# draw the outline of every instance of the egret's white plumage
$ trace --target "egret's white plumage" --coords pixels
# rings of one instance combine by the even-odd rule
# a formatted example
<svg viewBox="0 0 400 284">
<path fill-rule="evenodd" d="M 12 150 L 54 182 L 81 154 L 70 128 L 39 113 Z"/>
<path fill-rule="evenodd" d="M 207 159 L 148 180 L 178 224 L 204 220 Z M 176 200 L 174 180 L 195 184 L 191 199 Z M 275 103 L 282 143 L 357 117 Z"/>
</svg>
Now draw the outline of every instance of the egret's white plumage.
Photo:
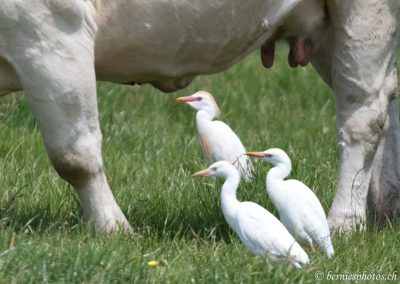
<svg viewBox="0 0 400 284">
<path fill-rule="evenodd" d="M 288 261 L 297 267 L 301 266 L 310 262 L 307 254 L 296 241 L 288 231 L 275 216 L 259 205 L 252 202 L 239 202 L 236 197 L 236 193 L 240 180 L 240 176 L 236 168 L 226 161 L 218 161 L 210 166 L 209 168 L 195 173 L 194 176 L 220 176 L 226 178 L 221 190 L 221 205 L 224 217 L 229 225 L 239 237 L 243 244 L 253 253 L 260 256 L 267 255 L 272 262 L 277 262 Z"/>
<path fill-rule="evenodd" d="M 197 110 L 196 119 L 196 124 L 202 148 L 207 165 L 209 165 L 215 161 L 224 160 L 229 162 L 236 166 L 242 176 L 246 180 L 250 180 L 252 169 L 251 162 L 245 154 L 245 149 L 241 141 L 228 125 L 221 121 L 213 120 L 219 115 L 220 111 L 213 97 L 210 93 L 204 91 L 200 91 L 190 96 L 177 98 L 178 101 L 186 102 L 188 105 Z"/>
<path fill-rule="evenodd" d="M 267 193 L 272 202 L 276 207 L 279 213 L 281 221 L 292 234 L 299 242 L 307 242 L 314 250 L 314 242 L 326 253 L 329 258 L 333 256 L 334 252 L 329 229 L 325 213 L 319 200 L 311 189 L 301 182 L 293 179 L 289 180 L 283 180 L 291 173 L 291 161 L 287 154 L 281 149 L 274 148 L 261 152 L 248 152 L 247 155 L 257 157 L 274 165 L 274 167 L 268 171 L 266 179 Z"/>
</svg>

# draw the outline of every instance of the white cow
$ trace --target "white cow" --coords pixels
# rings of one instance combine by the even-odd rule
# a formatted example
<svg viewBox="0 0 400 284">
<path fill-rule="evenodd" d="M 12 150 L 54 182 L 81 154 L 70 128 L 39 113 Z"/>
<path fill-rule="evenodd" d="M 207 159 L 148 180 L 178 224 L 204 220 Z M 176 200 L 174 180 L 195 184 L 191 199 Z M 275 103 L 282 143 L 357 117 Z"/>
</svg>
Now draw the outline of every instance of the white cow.
<svg viewBox="0 0 400 284">
<path fill-rule="evenodd" d="M 164 91 L 173 91 L 186 86 L 196 75 L 222 71 L 261 46 L 262 62 L 267 67 L 273 66 L 274 42 L 280 38 L 288 39 L 291 46 L 289 60 L 290 66 L 305 65 L 311 60 L 318 71 L 337 96 L 338 106 L 338 140 L 340 151 L 340 169 L 337 192 L 329 215 L 331 227 L 354 228 L 355 224 L 364 221 L 367 193 L 370 185 L 371 207 L 378 213 L 391 215 L 400 206 L 398 169 L 394 166 L 399 160 L 400 131 L 394 94 L 397 86 L 395 52 L 398 40 L 397 33 L 398 1 L 330 0 L 327 6 L 323 0 L 257 0 L 249 1 L 227 0 L 128 0 L 122 1 L 90 0 L 0 0 L 0 94 L 23 89 L 40 128 L 49 157 L 60 176 L 76 188 L 84 210 L 85 217 L 94 220 L 97 228 L 109 231 L 116 229 L 119 223 L 129 229 L 129 224 L 114 199 L 104 174 L 101 153 L 101 135 L 98 121 L 95 79 L 123 83 L 149 83 Z"/>
</svg>

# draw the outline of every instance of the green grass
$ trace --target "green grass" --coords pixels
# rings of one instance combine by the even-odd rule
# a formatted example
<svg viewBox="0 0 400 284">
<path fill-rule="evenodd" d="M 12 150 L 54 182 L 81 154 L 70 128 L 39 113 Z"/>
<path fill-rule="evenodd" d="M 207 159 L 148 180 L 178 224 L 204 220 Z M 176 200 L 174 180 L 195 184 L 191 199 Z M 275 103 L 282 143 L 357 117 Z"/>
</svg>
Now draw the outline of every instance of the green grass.
<svg viewBox="0 0 400 284">
<path fill-rule="evenodd" d="M 204 167 L 201 152 L 194 125 L 194 111 L 184 104 L 174 101 L 177 96 L 188 95 L 200 89 L 207 90 L 214 94 L 222 112 L 221 118 L 235 130 L 248 150 L 264 150 L 271 147 L 280 147 L 287 151 L 293 162 L 292 177 L 303 181 L 315 190 L 325 209 L 329 208 L 334 195 L 338 160 L 335 139 L 335 99 L 311 67 L 290 69 L 285 61 L 287 50 L 279 50 L 279 57 L 272 71 L 262 68 L 258 55 L 253 55 L 224 73 L 200 77 L 188 88 L 175 94 L 164 94 L 148 86 L 128 87 L 104 83 L 98 83 L 99 110 L 103 137 L 103 156 L 110 185 L 120 206 L 137 233 L 133 236 L 117 235 L 111 236 L 96 235 L 81 219 L 82 211 L 73 189 L 57 176 L 47 159 L 39 133 L 22 94 L 14 94 L 0 100 L 0 192 L 0 283 L 82 283 L 258 283 L 288 283 L 297 282 L 314 283 L 316 271 L 336 273 L 391 273 L 400 270 L 400 223 L 379 231 L 369 227 L 365 232 L 333 237 L 336 254 L 332 260 L 328 260 L 320 253 L 313 254 L 306 248 L 312 260 L 312 264 L 300 270 L 284 266 L 273 267 L 265 258 L 255 257 L 246 250 L 224 221 L 219 204 L 219 191 L 222 181 L 211 178 L 192 178 L 190 174 Z M 265 192 L 265 173 L 270 167 L 264 163 L 255 162 L 256 175 L 253 183 L 241 184 L 238 194 L 239 199 L 255 201 L 276 213 Z M 160 266 L 152 268 L 145 264 L 152 259 L 160 261 Z"/>
</svg>

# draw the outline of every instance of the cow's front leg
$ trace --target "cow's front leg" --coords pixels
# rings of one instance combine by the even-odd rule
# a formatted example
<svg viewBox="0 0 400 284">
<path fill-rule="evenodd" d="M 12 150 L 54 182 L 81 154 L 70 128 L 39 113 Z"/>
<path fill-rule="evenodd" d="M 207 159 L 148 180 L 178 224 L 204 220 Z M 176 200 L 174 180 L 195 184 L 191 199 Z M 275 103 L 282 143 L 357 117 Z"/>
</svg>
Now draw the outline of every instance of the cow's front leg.
<svg viewBox="0 0 400 284">
<path fill-rule="evenodd" d="M 83 208 L 85 219 L 93 221 L 97 229 L 109 232 L 118 229 L 121 225 L 125 228 L 131 228 L 116 202 L 110 189 L 104 172 L 101 154 L 101 135 L 98 119 L 94 62 L 94 44 L 95 26 L 88 11 L 71 10 L 68 18 L 59 13 L 44 12 L 43 17 L 53 16 L 59 25 L 53 25 L 52 19 L 45 20 L 27 17 L 31 22 L 20 24 L 20 30 L 16 30 L 9 38 L 9 44 L 14 46 L 13 50 L 9 50 L 8 58 L 15 70 L 27 97 L 29 105 L 34 114 L 43 137 L 45 146 L 52 163 L 60 176 L 74 186 L 79 196 Z M 84 9 L 87 2 L 76 2 L 77 7 Z M 37 8 L 46 11 L 42 1 Z"/>
<path fill-rule="evenodd" d="M 129 229 L 129 224 L 116 202 L 110 189 L 104 172 L 101 151 L 101 142 L 102 138 L 99 126 L 97 110 L 95 79 L 91 62 L 87 59 L 86 66 L 74 66 L 64 62 L 53 66 L 63 66 L 62 70 L 55 70 L 51 67 L 46 74 L 53 74 L 61 72 L 58 82 L 55 78 L 36 78 L 35 82 L 41 82 L 36 87 L 30 86 L 26 92 L 30 106 L 36 118 L 43 137 L 44 143 L 50 159 L 56 170 L 60 176 L 74 186 L 79 196 L 84 213 L 85 221 L 93 220 L 97 229 L 109 232 L 118 229 L 119 224 Z M 48 63 L 55 62 L 50 57 Z M 43 56 L 40 60 L 47 60 Z M 82 54 L 78 57 L 82 60 Z"/>
<path fill-rule="evenodd" d="M 129 229 L 129 224 L 118 206 L 110 189 L 104 172 L 101 151 L 101 134 L 97 118 L 95 94 L 95 89 L 89 86 L 95 83 L 87 81 L 77 89 L 69 91 L 63 95 L 74 97 L 77 101 L 67 101 L 61 100 L 43 101 L 33 97 L 28 98 L 30 105 L 38 122 L 50 160 L 60 176 L 74 186 L 78 194 L 83 209 L 85 221 L 94 221 L 96 229 L 108 232 L 118 229 L 120 224 Z M 85 100 L 80 100 L 79 96 L 86 96 Z"/>
<path fill-rule="evenodd" d="M 74 186 L 79 196 L 84 213 L 85 221 L 93 220 L 96 228 L 100 230 L 111 231 L 117 229 L 119 224 L 128 228 L 129 224 L 116 202 L 110 189 L 104 172 L 101 151 L 101 142 L 102 138 L 99 126 L 97 108 L 95 79 L 92 60 L 82 58 L 88 55 L 79 54 L 79 59 L 83 61 L 79 64 L 65 62 L 61 60 L 55 64 L 56 57 L 45 55 L 41 56 L 41 62 L 47 61 L 45 65 L 40 68 L 49 67 L 47 71 L 43 73 L 33 69 L 31 75 L 36 72 L 34 85 L 25 88 L 29 104 L 34 114 L 40 128 L 48 155 L 53 165 L 60 176 Z M 47 74 L 43 77 L 39 75 Z"/>
<path fill-rule="evenodd" d="M 355 0 L 351 1 L 336 0 L 328 2 L 329 12 L 332 20 L 334 39 L 334 50 L 332 60 L 332 87 L 337 97 L 337 136 L 340 155 L 339 175 L 336 194 L 328 216 L 328 220 L 331 228 L 336 229 L 353 230 L 358 225 L 362 225 L 366 216 L 366 202 L 370 179 L 373 159 L 381 137 L 387 114 L 388 106 L 394 95 L 393 90 L 385 88 L 385 80 L 392 71 L 395 62 L 396 34 L 396 17 L 388 2 Z"/>
</svg>

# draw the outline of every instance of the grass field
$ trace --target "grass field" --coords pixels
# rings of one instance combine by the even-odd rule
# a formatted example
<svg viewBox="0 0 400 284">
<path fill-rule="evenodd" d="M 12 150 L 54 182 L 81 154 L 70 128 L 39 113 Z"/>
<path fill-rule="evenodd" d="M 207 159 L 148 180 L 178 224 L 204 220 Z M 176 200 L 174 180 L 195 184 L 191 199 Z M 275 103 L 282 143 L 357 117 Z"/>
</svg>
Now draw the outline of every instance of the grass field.
<svg viewBox="0 0 400 284">
<path fill-rule="evenodd" d="M 287 49 L 282 47 L 274 68 L 270 70 L 263 69 L 256 53 L 226 72 L 210 76 L 201 76 L 188 88 L 175 94 L 164 94 L 148 86 L 128 87 L 104 83 L 98 83 L 99 112 L 103 136 L 103 157 L 109 182 L 119 204 L 137 233 L 133 237 L 120 234 L 110 236 L 96 235 L 81 219 L 82 211 L 73 189 L 58 177 L 47 159 L 38 130 L 22 94 L 14 94 L 0 100 L 0 192 L 0 283 L 245 283 L 290 283 L 294 282 L 315 283 L 315 276 L 327 278 L 335 273 L 397 274 L 400 280 L 400 223 L 379 231 L 374 228 L 348 236 L 335 236 L 333 240 L 336 253 L 331 261 L 319 252 L 314 254 L 306 247 L 313 263 L 301 269 L 283 266 L 274 267 L 265 258 L 255 257 L 247 251 L 224 221 L 219 205 L 219 191 L 223 181 L 212 178 L 192 178 L 190 174 L 204 167 L 201 152 L 194 125 L 194 111 L 184 104 L 174 101 L 177 96 L 188 95 L 200 89 L 207 90 L 214 94 L 222 112 L 220 119 L 228 123 L 238 134 L 247 150 L 264 150 L 271 147 L 279 147 L 287 151 L 293 162 L 292 178 L 300 179 L 314 189 L 327 211 L 334 196 L 338 160 L 335 139 L 335 99 L 311 67 L 290 70 L 286 62 Z M 276 213 L 265 192 L 265 173 L 271 167 L 264 163 L 254 162 L 256 173 L 253 183 L 241 184 L 238 193 L 239 199 L 255 201 Z M 147 265 L 151 259 L 161 263 L 154 268 Z"/>
</svg>

